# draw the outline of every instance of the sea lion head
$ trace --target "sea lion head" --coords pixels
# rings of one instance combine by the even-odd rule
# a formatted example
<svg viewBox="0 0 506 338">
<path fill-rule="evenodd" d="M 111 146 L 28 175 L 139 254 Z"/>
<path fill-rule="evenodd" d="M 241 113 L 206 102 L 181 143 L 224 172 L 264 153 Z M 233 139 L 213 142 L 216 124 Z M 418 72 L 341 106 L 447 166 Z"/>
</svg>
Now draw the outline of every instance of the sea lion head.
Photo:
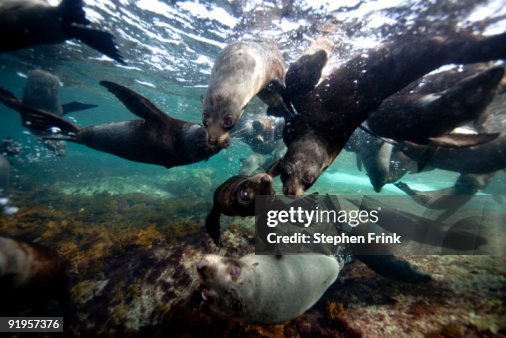
<svg viewBox="0 0 506 338">
<path fill-rule="evenodd" d="M 220 204 L 223 214 L 234 216 L 253 216 L 255 206 L 254 201 L 256 195 L 274 195 L 274 191 L 272 187 L 272 177 L 265 173 L 260 173 L 253 176 L 235 176 L 229 179 L 217 188 L 214 195 L 214 202 Z"/>
<path fill-rule="evenodd" d="M 224 148 L 228 147 L 230 143 L 229 131 L 234 127 L 241 116 L 246 106 L 241 103 L 237 98 L 232 95 L 207 95 L 204 100 L 204 108 L 202 117 L 202 121 L 208 133 L 207 140 L 209 145 Z"/>
<path fill-rule="evenodd" d="M 256 265 L 250 266 L 240 260 L 212 255 L 206 255 L 203 259 L 198 262 L 196 266 L 201 283 L 201 294 L 203 299 L 207 303 L 216 311 L 231 318 L 240 319 L 253 311 L 253 307 L 256 301 L 254 270 Z"/>
<path fill-rule="evenodd" d="M 300 196 L 313 185 L 324 170 L 326 170 L 332 161 L 324 145 L 315 135 L 311 133 L 303 137 L 292 142 L 288 147 L 285 156 L 275 164 L 269 168 L 268 173 L 274 176 L 280 175 L 280 178 L 283 184 L 283 194 L 287 195 Z"/>
<path fill-rule="evenodd" d="M 274 196 L 274 191 L 272 185 L 272 177 L 264 172 L 253 176 L 235 176 L 230 178 L 217 188 L 214 194 L 213 201 L 213 207 L 206 219 L 206 229 L 216 245 L 220 245 L 220 217 L 222 213 L 229 216 L 255 216 L 255 195 L 265 195 Z"/>
</svg>

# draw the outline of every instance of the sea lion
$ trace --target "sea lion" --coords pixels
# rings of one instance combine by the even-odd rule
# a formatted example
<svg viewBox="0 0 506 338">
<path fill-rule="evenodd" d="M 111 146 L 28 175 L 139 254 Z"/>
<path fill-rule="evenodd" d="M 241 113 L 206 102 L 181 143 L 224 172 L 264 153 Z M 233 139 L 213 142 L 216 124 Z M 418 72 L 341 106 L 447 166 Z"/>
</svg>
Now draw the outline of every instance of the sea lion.
<svg viewBox="0 0 506 338">
<path fill-rule="evenodd" d="M 229 216 L 239 216 L 243 217 L 255 215 L 255 195 L 265 195 L 274 196 L 274 191 L 272 185 L 272 177 L 264 172 L 253 176 L 234 176 L 227 180 L 216 189 L 213 196 L 213 206 L 210 212 L 206 218 L 205 224 L 207 231 L 215 244 L 221 246 L 220 237 L 220 218 L 221 214 Z"/>
<path fill-rule="evenodd" d="M 506 136 L 501 136 L 475 146 L 465 147 L 434 147 L 430 145 L 421 145 L 406 141 L 400 143 L 399 148 L 409 157 L 415 161 L 423 163 L 435 168 L 462 173 L 473 174 L 488 174 L 506 168 Z"/>
<path fill-rule="evenodd" d="M 22 102 L 28 106 L 46 111 L 59 116 L 86 109 L 97 107 L 97 105 L 87 104 L 76 102 L 72 102 L 62 105 L 60 101 L 59 88 L 61 83 L 58 77 L 44 70 L 37 69 L 29 72 L 26 83 L 23 90 Z M 51 140 L 41 140 L 45 146 L 59 156 L 65 155 L 65 144 L 63 141 Z M 30 128 L 29 120 L 22 120 L 24 125 Z"/>
<path fill-rule="evenodd" d="M 205 160 L 218 152 L 220 148 L 208 146 L 206 140 L 206 130 L 200 125 L 170 117 L 162 111 L 146 98 L 134 91 L 113 82 L 104 81 L 100 82 L 132 112 L 143 119 L 109 123 L 82 128 L 58 116 L 41 110 L 26 106 L 7 90 L 0 89 L 0 99 L 4 104 L 20 113 L 25 119 L 30 121 L 30 130 L 34 130 L 46 139 L 64 140 L 82 144 L 94 149 L 121 157 L 133 161 L 164 166 L 168 168 L 176 166 L 189 164 Z"/>
<path fill-rule="evenodd" d="M 265 155 L 271 154 L 278 146 L 278 140 L 282 140 L 282 132 L 284 125 L 284 120 L 282 119 L 269 116 L 263 116 L 246 120 L 243 118 L 236 126 L 231 134 L 232 137 L 237 137 L 249 146 L 253 152 Z"/>
<path fill-rule="evenodd" d="M 0 304 L 0 313 L 4 314 L 8 313 L 12 314 L 13 306 L 17 306 L 20 301 L 27 302 L 37 307 L 37 300 L 53 295 L 60 298 L 66 291 L 66 267 L 64 261 L 54 252 L 49 249 L 39 245 L 25 243 L 4 237 L 0 237 L 0 293 L 2 297 L 2 301 Z"/>
<path fill-rule="evenodd" d="M 381 213 L 375 226 L 380 227 L 392 233 L 400 234 L 404 240 L 411 240 L 443 249 L 448 248 L 456 250 L 475 250 L 488 242 L 481 234 L 471 230 L 462 230 L 475 223 L 475 228 L 479 228 L 479 222 L 476 222 L 476 216 L 472 216 L 457 220 L 452 224 L 448 224 L 401 210 L 397 207 L 393 207 L 369 197 L 365 195 L 359 203 L 350 199 L 350 201 L 362 210 L 377 210 L 381 207 Z M 396 270 L 383 267 L 385 273 Z M 358 227 L 352 230 L 363 230 Z M 371 232 L 371 226 L 366 230 Z M 381 231 L 375 230 L 378 234 Z"/>
<path fill-rule="evenodd" d="M 216 311 L 226 316 L 245 322 L 257 324 L 275 324 L 291 320 L 301 315 L 318 301 L 330 285 L 334 283 L 340 270 L 341 266 L 335 257 L 322 255 L 293 255 L 279 256 L 250 254 L 238 259 L 208 255 L 197 263 L 197 269 L 202 285 L 202 297 Z"/>
<path fill-rule="evenodd" d="M 250 100 L 257 95 L 267 104 L 271 107 L 283 107 L 283 103 L 279 92 L 284 86 L 285 65 L 279 51 L 270 44 L 259 42 L 252 42 L 236 41 L 226 46 L 219 54 L 214 64 L 211 74 L 207 91 L 203 100 L 203 108 L 202 121 L 208 133 L 208 143 L 213 146 L 227 147 L 229 143 L 229 132 L 236 124 Z"/>
<path fill-rule="evenodd" d="M 487 186 L 495 175 L 495 172 L 484 175 L 462 174 L 458 177 L 454 185 L 448 188 L 431 191 L 419 191 L 411 189 L 408 184 L 401 182 L 394 183 L 395 186 L 411 197 L 413 201 L 429 209 L 444 210 L 437 218 L 439 220 L 445 219 L 453 214 L 463 205 L 472 199 L 476 193 Z"/>
<path fill-rule="evenodd" d="M 42 0 L 1 0 L 0 5 L 0 30 L 2 34 L 0 38 L 0 53 L 45 44 L 53 44 L 62 43 L 69 39 L 77 39 L 98 51 L 121 63 L 124 63 L 114 42 L 114 38 L 110 33 L 87 27 L 90 22 L 86 19 L 82 0 L 62 0 L 58 7 L 53 7 Z"/>
<path fill-rule="evenodd" d="M 391 158 L 393 150 L 393 145 L 384 141 L 383 139 L 376 137 L 366 132 L 360 128 L 357 128 L 352 135 L 347 144 L 347 149 L 354 151 L 357 157 L 357 163 L 361 163 L 364 167 L 375 192 L 380 192 L 382 188 L 388 181 L 390 174 Z"/>
<path fill-rule="evenodd" d="M 380 106 L 367 120 L 368 127 L 376 134 L 380 136 L 400 141 L 407 140 L 417 143 L 427 143 L 428 139 L 448 133 L 452 130 L 466 123 L 478 120 L 494 97 L 497 88 L 504 74 L 504 66 L 495 66 L 463 79 L 451 87 L 441 92 L 421 93 L 394 94 L 383 101 Z"/>
<path fill-rule="evenodd" d="M 59 116 L 63 116 L 70 113 L 92 108 L 99 107 L 94 104 L 87 104 L 75 101 L 63 104 L 61 104 L 59 93 L 59 89 L 61 85 L 60 79 L 55 75 L 49 72 L 39 69 L 31 70 L 27 75 L 27 80 L 23 89 L 22 102 L 27 105 L 36 108 L 47 111 Z"/>
<path fill-rule="evenodd" d="M 378 109 L 383 100 L 435 68 L 450 63 L 468 63 L 489 61 L 506 57 L 506 33 L 484 37 L 461 33 L 456 33 L 450 36 L 422 37 L 417 36 L 400 38 L 395 42 L 362 54 L 352 59 L 336 69 L 313 89 L 304 94 L 299 92 L 294 99 L 288 92 L 283 95 L 289 101 L 297 113 L 284 117 L 288 120 L 284 132 L 283 138 L 288 148 L 285 157 L 270 169 L 272 174 L 279 174 L 283 183 L 283 193 L 290 195 L 301 195 L 314 184 L 323 171 L 327 169 L 340 152 L 355 129 L 368 118 L 371 113 Z M 321 75 L 321 68 L 313 70 Z M 304 79 L 296 77 L 298 81 Z"/>
<path fill-rule="evenodd" d="M 277 198 L 272 187 L 272 177 L 266 174 L 258 174 L 252 177 L 238 176 L 231 177 L 216 189 L 214 196 L 214 202 L 213 207 L 206 220 L 206 229 L 216 245 L 221 246 L 220 235 L 220 226 L 219 222 L 221 213 L 230 216 L 237 216 L 246 217 L 255 215 L 255 196 L 260 195 L 266 195 L 270 196 L 270 201 L 275 208 L 278 202 L 286 208 L 286 203 Z M 382 253 L 380 256 L 371 256 L 360 254 L 360 250 L 352 246 L 349 248 L 352 254 L 358 253 L 354 256 L 359 259 L 371 269 L 385 277 L 411 283 L 424 282 L 430 280 L 430 276 L 418 271 L 418 269 L 409 263 L 390 254 L 385 254 L 389 249 L 376 245 L 368 245 L 368 252 Z M 310 204 L 314 204 L 311 200 L 294 200 L 300 206 Z M 335 210 L 339 210 L 340 206 L 335 205 L 330 206 Z M 353 229 L 362 230 L 361 226 Z M 347 228 L 353 228 L 348 225 Z"/>
</svg>

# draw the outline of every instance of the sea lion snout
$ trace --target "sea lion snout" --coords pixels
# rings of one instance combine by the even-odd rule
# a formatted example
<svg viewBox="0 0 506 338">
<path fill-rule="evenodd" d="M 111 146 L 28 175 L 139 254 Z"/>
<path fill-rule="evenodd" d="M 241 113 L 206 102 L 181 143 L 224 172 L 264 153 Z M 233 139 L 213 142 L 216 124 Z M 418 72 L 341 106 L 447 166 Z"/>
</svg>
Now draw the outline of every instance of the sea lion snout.
<svg viewBox="0 0 506 338">
<path fill-rule="evenodd" d="M 262 173 L 261 175 L 260 173 L 259 182 L 262 184 L 272 184 L 272 177 L 268 174 Z"/>
<path fill-rule="evenodd" d="M 213 278 L 214 272 L 216 269 L 216 267 L 219 262 L 219 257 L 212 255 L 206 255 L 206 256 L 201 259 L 201 260 L 197 262 L 196 267 L 198 273 L 200 278 L 204 281 L 208 281 Z"/>
<path fill-rule="evenodd" d="M 213 133 L 209 131 L 208 134 L 207 141 L 210 146 L 214 147 L 227 148 L 230 144 L 230 140 L 229 133 L 222 134 L 218 136 L 215 135 L 218 133 Z"/>
<path fill-rule="evenodd" d="M 305 191 L 305 189 L 301 186 L 293 184 L 289 185 L 285 185 L 283 188 L 283 193 L 284 195 L 295 196 L 303 196 Z"/>
</svg>

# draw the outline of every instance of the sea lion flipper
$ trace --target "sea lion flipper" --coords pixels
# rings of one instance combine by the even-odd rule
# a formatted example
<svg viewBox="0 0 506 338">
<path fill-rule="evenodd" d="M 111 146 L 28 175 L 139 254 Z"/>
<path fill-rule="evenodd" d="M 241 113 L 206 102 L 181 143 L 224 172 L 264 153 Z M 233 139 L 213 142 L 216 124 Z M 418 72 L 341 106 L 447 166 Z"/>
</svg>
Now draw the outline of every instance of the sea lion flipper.
<svg viewBox="0 0 506 338">
<path fill-rule="evenodd" d="M 126 64 L 123 60 L 114 41 L 114 37 L 111 33 L 103 31 L 96 29 L 74 25 L 65 25 L 65 32 L 69 37 L 77 39 L 94 49 L 113 59 L 122 64 Z"/>
<path fill-rule="evenodd" d="M 100 84 L 105 87 L 121 101 L 125 106 L 129 110 L 134 114 L 144 119 L 144 120 L 156 123 L 167 123 L 167 121 L 172 119 L 147 98 L 136 92 L 126 87 L 110 81 L 101 81 Z"/>
<path fill-rule="evenodd" d="M 61 129 L 61 134 L 74 134 L 79 132 L 80 128 L 72 123 L 58 116 L 45 111 L 28 106 L 24 104 L 15 96 L 10 92 L 0 87 L 0 101 L 10 108 L 17 111 L 22 115 L 23 125 L 35 133 L 47 133 L 50 128 L 56 127 Z"/>
<path fill-rule="evenodd" d="M 205 225 L 207 231 L 209 235 L 215 244 L 220 247 L 222 246 L 220 238 L 220 220 L 221 212 L 213 205 L 212 209 L 206 218 Z"/>
<path fill-rule="evenodd" d="M 64 104 L 62 104 L 63 114 L 64 115 L 74 112 L 93 108 L 98 107 L 98 105 L 92 104 L 88 104 L 75 101 Z"/>
<path fill-rule="evenodd" d="M 321 73 L 327 61 L 327 54 L 324 50 L 320 50 L 312 55 L 303 55 L 289 67 L 285 79 L 286 89 L 285 94 L 290 97 L 304 95 L 313 89 L 316 85 L 321 77 Z"/>
<path fill-rule="evenodd" d="M 394 185 L 408 195 L 417 195 L 417 192 L 410 188 L 409 185 L 401 181 L 394 183 Z"/>
<path fill-rule="evenodd" d="M 398 258 L 392 255 L 357 255 L 356 257 L 359 259 L 370 268 L 377 273 L 387 278 L 397 280 L 403 282 L 413 283 L 426 282 L 430 281 L 431 279 L 430 275 L 420 272 L 417 268 L 406 261 Z"/>
</svg>

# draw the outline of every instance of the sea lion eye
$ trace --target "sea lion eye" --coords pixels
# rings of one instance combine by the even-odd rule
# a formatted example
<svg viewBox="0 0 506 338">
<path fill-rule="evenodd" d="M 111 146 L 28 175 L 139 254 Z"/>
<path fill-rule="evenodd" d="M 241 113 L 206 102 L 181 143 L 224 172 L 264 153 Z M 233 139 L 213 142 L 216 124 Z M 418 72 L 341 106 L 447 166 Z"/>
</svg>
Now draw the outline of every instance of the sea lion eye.
<svg viewBox="0 0 506 338">
<path fill-rule="evenodd" d="M 251 195 L 248 189 L 241 189 L 239 192 L 239 197 L 243 200 L 249 200 L 251 199 Z"/>
<path fill-rule="evenodd" d="M 241 268 L 238 266 L 233 266 L 230 270 L 230 272 L 229 272 L 232 279 L 233 280 L 237 280 L 241 273 Z"/>
<path fill-rule="evenodd" d="M 303 176 L 302 181 L 305 183 L 303 184 L 309 185 L 313 183 L 315 179 L 315 176 L 313 174 L 309 173 L 305 173 Z"/>
<path fill-rule="evenodd" d="M 233 127 L 234 125 L 234 119 L 230 116 L 226 116 L 223 121 L 223 125 L 225 129 L 229 129 Z"/>
</svg>

